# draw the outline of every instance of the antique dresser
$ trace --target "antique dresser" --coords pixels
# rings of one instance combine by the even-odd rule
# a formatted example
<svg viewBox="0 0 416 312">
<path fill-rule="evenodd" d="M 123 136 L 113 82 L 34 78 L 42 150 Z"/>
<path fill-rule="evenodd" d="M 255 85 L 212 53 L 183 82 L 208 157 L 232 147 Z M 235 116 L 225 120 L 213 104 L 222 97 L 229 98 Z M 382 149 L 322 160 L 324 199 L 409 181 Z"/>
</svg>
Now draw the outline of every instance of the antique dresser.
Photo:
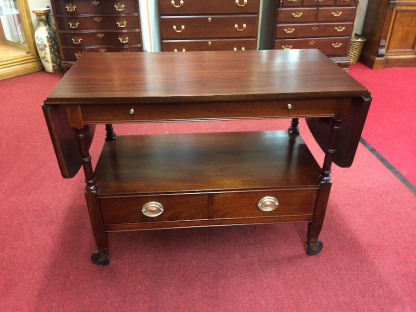
<svg viewBox="0 0 416 312">
<path fill-rule="evenodd" d="M 213 0 L 209 1 L 189 0 L 159 0 L 161 43 L 161 50 L 178 52 L 193 51 L 248 50 L 253 50 L 257 49 L 257 42 L 260 0 Z"/>
<path fill-rule="evenodd" d="M 318 49 L 343 68 L 348 68 L 350 61 L 347 56 L 351 36 L 353 31 L 356 12 L 356 4 L 355 0 L 276 0 L 276 19 L 274 49 L 309 49 L 314 48 Z"/>
<path fill-rule="evenodd" d="M 138 0 L 132 0 L 110 1 L 106 0 L 50 0 L 55 17 L 55 23 L 57 31 L 60 48 L 63 69 L 66 70 L 76 61 L 83 51 L 116 52 L 138 52 L 142 51 L 142 39 L 140 29 L 140 18 Z"/>
</svg>

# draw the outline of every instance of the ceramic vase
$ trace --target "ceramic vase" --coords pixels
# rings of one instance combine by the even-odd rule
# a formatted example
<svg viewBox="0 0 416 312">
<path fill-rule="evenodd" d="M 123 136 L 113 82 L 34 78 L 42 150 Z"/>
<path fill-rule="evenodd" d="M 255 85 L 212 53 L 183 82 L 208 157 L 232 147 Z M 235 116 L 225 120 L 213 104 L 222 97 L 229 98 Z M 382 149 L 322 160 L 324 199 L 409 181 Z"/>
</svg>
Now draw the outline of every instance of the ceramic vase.
<svg viewBox="0 0 416 312">
<path fill-rule="evenodd" d="M 35 9 L 31 11 L 37 16 L 38 27 L 35 32 L 35 41 L 38 53 L 46 72 L 53 73 L 57 73 L 61 71 L 61 61 L 59 52 L 59 48 L 57 36 L 55 30 L 51 26 L 49 21 L 49 17 L 50 9 L 46 8 L 40 9 Z"/>
</svg>

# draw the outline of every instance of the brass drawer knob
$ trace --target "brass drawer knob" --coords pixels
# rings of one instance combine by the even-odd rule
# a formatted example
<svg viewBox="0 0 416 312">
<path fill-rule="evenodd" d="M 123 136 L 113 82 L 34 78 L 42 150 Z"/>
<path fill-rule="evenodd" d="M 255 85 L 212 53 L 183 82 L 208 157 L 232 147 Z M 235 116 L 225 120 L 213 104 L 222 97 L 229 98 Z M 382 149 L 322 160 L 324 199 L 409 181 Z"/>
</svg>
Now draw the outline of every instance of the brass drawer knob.
<svg viewBox="0 0 416 312">
<path fill-rule="evenodd" d="M 332 46 L 335 48 L 340 48 L 342 45 L 342 43 L 332 43 Z"/>
<path fill-rule="evenodd" d="M 74 12 L 76 8 L 76 5 L 71 4 L 73 3 L 68 3 L 67 5 L 66 3 L 66 8 L 68 12 Z"/>
<path fill-rule="evenodd" d="M 134 108 L 131 108 L 129 112 L 131 114 L 129 115 L 134 115 Z"/>
<path fill-rule="evenodd" d="M 183 25 L 181 25 L 181 30 L 177 30 L 176 24 L 175 26 L 174 24 L 173 29 L 174 31 L 179 33 L 183 31 L 185 28 L 185 26 Z"/>
<path fill-rule="evenodd" d="M 208 46 L 211 46 L 212 44 L 210 40 L 208 43 Z"/>
<path fill-rule="evenodd" d="M 176 5 L 176 4 L 175 0 L 172 0 L 171 3 L 175 8 L 177 8 L 181 7 L 184 3 L 184 1 L 182 0 L 180 0 L 179 5 Z"/>
<path fill-rule="evenodd" d="M 235 26 L 234 26 L 236 30 L 241 32 L 242 31 L 245 29 L 246 29 L 246 24 L 243 24 L 241 30 L 238 25 L 239 24 L 235 24 Z"/>
<path fill-rule="evenodd" d="M 142 212 L 145 216 L 150 217 L 156 217 L 162 214 L 164 210 L 163 205 L 157 202 L 149 202 L 145 204 L 144 204 L 142 208 Z"/>
<path fill-rule="evenodd" d="M 275 210 L 279 205 L 278 202 L 276 198 L 271 196 L 266 196 L 259 200 L 258 204 L 258 208 L 263 211 L 271 211 Z"/>
<path fill-rule="evenodd" d="M 235 3 L 240 7 L 242 7 L 246 5 L 247 4 L 247 0 L 244 0 L 243 4 L 240 4 L 240 0 L 236 0 Z"/>
<path fill-rule="evenodd" d="M 302 16 L 303 14 L 303 12 L 296 12 L 291 14 L 296 18 L 298 18 Z"/>
<path fill-rule="evenodd" d="M 288 103 L 287 106 L 288 109 L 291 110 L 293 106 L 291 105 L 293 104 Z"/>
<path fill-rule="evenodd" d="M 123 11 L 125 7 L 125 5 L 123 3 L 119 2 L 118 2 L 114 4 L 114 8 L 118 11 Z"/>
<path fill-rule="evenodd" d="M 334 17 L 338 17 L 341 16 L 342 12 L 338 11 L 334 11 L 336 12 L 331 12 Z"/>
<path fill-rule="evenodd" d="M 76 44 L 77 45 L 81 43 L 82 39 L 81 37 L 76 36 L 72 38 L 73 45 L 74 44 Z"/>
<path fill-rule="evenodd" d="M 69 24 L 70 28 L 74 29 L 78 28 L 79 24 L 79 22 L 77 21 L 69 21 Z"/>
</svg>

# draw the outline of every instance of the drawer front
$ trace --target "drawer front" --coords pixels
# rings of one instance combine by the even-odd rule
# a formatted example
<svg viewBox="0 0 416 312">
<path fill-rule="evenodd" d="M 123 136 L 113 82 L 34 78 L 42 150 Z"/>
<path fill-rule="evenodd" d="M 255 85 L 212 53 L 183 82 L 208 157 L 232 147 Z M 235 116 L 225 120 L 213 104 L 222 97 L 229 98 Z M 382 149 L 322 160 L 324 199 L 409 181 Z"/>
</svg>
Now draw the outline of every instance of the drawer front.
<svg viewBox="0 0 416 312">
<path fill-rule="evenodd" d="M 313 6 L 311 7 L 322 6 L 333 6 L 335 0 L 303 0 L 303 6 L 306 7 Z"/>
<path fill-rule="evenodd" d="M 333 7 L 335 8 L 319 8 L 317 20 L 319 22 L 333 22 L 350 21 L 354 21 L 355 15 L 355 8 Z"/>
<path fill-rule="evenodd" d="M 214 195 L 213 206 L 213 218 L 219 219 L 226 218 L 251 218 L 262 217 L 285 216 L 289 216 L 312 215 L 316 200 L 317 190 L 313 189 L 309 189 L 305 190 L 274 190 L 266 191 L 244 192 L 218 194 Z M 277 201 L 278 207 L 271 211 L 264 211 L 259 208 L 258 205 L 261 199 L 266 197 L 274 197 Z"/>
<path fill-rule="evenodd" d="M 100 203 L 105 224 L 138 223 L 154 222 L 194 220 L 201 219 L 208 219 L 208 195 L 165 195 L 163 196 L 138 196 L 116 197 L 106 197 L 100 198 Z M 142 211 L 143 206 L 150 202 L 155 202 L 160 203 L 163 207 L 163 211 L 159 216 L 153 217 L 146 216 Z"/>
<path fill-rule="evenodd" d="M 302 0 L 277 0 L 276 5 L 277 6 L 279 6 L 280 3 L 282 3 L 282 6 L 285 7 L 300 7 L 301 5 Z"/>
<path fill-rule="evenodd" d="M 253 37 L 257 37 L 258 19 L 256 15 L 248 15 L 232 16 L 195 17 L 161 17 L 161 33 L 162 39 L 175 39 L 224 38 L 232 38 Z"/>
<path fill-rule="evenodd" d="M 313 49 L 311 48 L 318 49 L 323 53 L 328 56 L 335 56 L 346 55 L 349 47 L 350 37 L 335 37 L 333 38 L 320 38 L 298 39 L 275 40 L 274 49 Z"/>
<path fill-rule="evenodd" d="M 322 37 L 337 37 L 345 35 L 348 36 L 352 33 L 353 27 L 353 23 L 333 23 L 329 24 L 281 24 L 276 26 L 276 38 L 299 38 Z"/>
<path fill-rule="evenodd" d="M 84 52 L 141 52 L 142 50 L 141 46 L 137 47 L 110 47 L 104 46 L 106 47 L 96 47 L 90 48 L 92 47 L 82 48 L 63 48 L 62 50 L 63 56 L 63 60 L 67 61 L 71 61 L 73 62 L 77 60 L 82 54 Z"/>
<path fill-rule="evenodd" d="M 181 2 L 180 0 L 159 0 L 159 10 L 161 15 L 172 15 L 195 14 L 224 14 L 237 13 L 259 13 L 260 0 L 212 0 L 208 1 L 194 0 L 185 0 Z"/>
<path fill-rule="evenodd" d="M 119 46 L 128 45 L 141 44 L 140 36 L 140 32 L 93 32 L 91 33 L 60 33 L 62 47 L 80 47 L 92 45 L 110 45 Z"/>
<path fill-rule="evenodd" d="M 245 39 L 229 40 L 225 39 L 215 40 L 214 39 L 208 40 L 180 40 L 162 41 L 162 51 L 167 52 L 174 52 L 197 51 L 224 51 L 228 50 L 233 51 L 256 50 L 257 46 L 257 40 L 253 38 L 254 39 Z"/>
<path fill-rule="evenodd" d="M 73 31 L 92 30 L 96 29 L 109 30 L 117 30 L 136 29 L 140 28 L 139 22 L 139 18 L 136 16 L 90 16 L 88 17 L 77 16 L 73 17 L 57 17 L 56 19 L 57 25 L 59 30 L 68 30 Z"/>
<path fill-rule="evenodd" d="M 354 0 L 336 0 L 336 6 L 353 6 L 354 4 Z"/>
<path fill-rule="evenodd" d="M 136 6 L 136 0 L 131 0 L 109 1 L 105 0 L 97 1 L 67 0 L 56 0 L 55 3 L 55 10 L 56 15 L 67 15 L 90 14 L 120 14 L 133 13 L 138 12 L 138 8 Z"/>
<path fill-rule="evenodd" d="M 276 18 L 277 23 L 298 23 L 313 22 L 315 21 L 317 9 L 315 8 L 309 8 L 291 9 L 287 9 L 283 8 L 277 10 L 277 20 Z"/>
<path fill-rule="evenodd" d="M 181 103 L 167 104 L 163 103 L 153 104 L 134 104 L 130 105 L 126 104 L 114 105 L 80 105 L 82 116 L 85 123 L 92 123 L 129 122 L 145 121 L 166 120 L 182 120 L 211 119 L 224 119 L 282 117 L 286 116 L 291 117 L 300 117 L 317 116 L 321 117 L 330 116 L 334 116 L 336 103 L 336 99 L 317 99 L 307 101 L 301 100 L 279 101 L 261 101 L 257 102 L 254 110 L 252 102 L 235 102 L 195 103 Z"/>
</svg>

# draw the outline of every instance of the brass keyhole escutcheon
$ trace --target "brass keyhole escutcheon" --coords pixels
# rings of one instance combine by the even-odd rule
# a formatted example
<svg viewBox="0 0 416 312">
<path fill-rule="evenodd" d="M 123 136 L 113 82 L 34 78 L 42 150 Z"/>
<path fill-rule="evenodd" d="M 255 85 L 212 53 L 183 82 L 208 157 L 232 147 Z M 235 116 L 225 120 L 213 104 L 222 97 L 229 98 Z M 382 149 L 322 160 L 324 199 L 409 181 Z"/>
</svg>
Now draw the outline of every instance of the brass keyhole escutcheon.
<svg viewBox="0 0 416 312">
<path fill-rule="evenodd" d="M 134 115 L 134 108 L 131 108 L 129 112 L 131 114 L 129 115 Z"/>
<path fill-rule="evenodd" d="M 288 103 L 287 106 L 288 109 L 291 110 L 293 106 L 291 105 L 293 104 Z"/>
</svg>

